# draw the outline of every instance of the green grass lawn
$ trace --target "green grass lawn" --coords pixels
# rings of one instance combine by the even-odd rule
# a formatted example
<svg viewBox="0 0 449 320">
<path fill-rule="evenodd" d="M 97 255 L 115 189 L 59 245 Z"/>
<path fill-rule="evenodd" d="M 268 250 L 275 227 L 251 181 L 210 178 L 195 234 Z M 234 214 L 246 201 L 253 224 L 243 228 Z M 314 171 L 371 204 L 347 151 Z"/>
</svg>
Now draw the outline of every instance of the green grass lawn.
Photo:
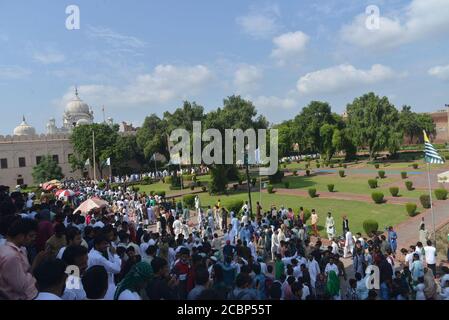
<svg viewBox="0 0 449 320">
<path fill-rule="evenodd" d="M 284 182 L 289 182 L 289 189 L 301 189 L 306 190 L 310 188 L 316 188 L 318 192 L 328 191 L 327 184 L 334 184 L 335 186 L 334 190 L 337 192 L 371 195 L 373 192 L 378 191 L 383 192 L 385 196 L 390 196 L 389 187 L 386 186 L 393 182 L 402 180 L 399 176 L 392 177 L 388 177 L 384 179 L 378 179 L 378 188 L 372 189 L 369 187 L 368 182 L 369 177 L 351 177 L 349 172 L 347 177 L 342 178 L 337 174 L 334 173 L 330 174 L 323 173 L 318 175 L 308 177 L 306 176 L 289 176 L 284 178 L 282 183 L 275 184 L 275 187 L 280 188 L 284 188 Z M 409 191 L 406 189 L 404 183 L 404 187 L 400 187 L 400 195 L 409 198 L 417 198 L 424 192 L 417 190 Z"/>
<path fill-rule="evenodd" d="M 373 203 L 315 198 L 313 199 L 293 196 L 272 194 L 263 194 L 260 199 L 260 192 L 252 193 L 253 206 L 255 207 L 256 201 L 260 201 L 264 211 L 270 208 L 272 204 L 277 205 L 277 209 L 282 205 L 293 208 L 296 214 L 301 206 L 310 210 L 313 209 L 317 210 L 320 219 L 319 224 L 322 236 L 326 235 L 324 228 L 325 220 L 328 211 L 332 212 L 336 222 L 338 235 L 342 233 L 342 216 L 347 215 L 350 222 L 350 227 L 353 232 L 363 232 L 363 221 L 367 219 L 373 219 L 378 221 L 380 230 L 390 225 L 396 225 L 408 218 L 404 206 L 388 204 L 377 205 Z M 215 205 L 220 198 L 221 204 L 226 207 L 230 202 L 238 199 L 246 201 L 248 198 L 247 194 L 243 192 L 238 194 L 227 196 L 223 195 L 219 196 L 211 196 L 206 193 L 200 194 L 202 206 Z"/>
</svg>

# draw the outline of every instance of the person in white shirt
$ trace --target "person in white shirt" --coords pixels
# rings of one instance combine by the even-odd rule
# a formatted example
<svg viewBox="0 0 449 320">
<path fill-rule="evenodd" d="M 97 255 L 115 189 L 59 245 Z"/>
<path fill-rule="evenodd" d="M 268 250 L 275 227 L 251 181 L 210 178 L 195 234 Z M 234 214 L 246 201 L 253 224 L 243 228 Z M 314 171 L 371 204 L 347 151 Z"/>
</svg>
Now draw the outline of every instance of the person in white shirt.
<svg viewBox="0 0 449 320">
<path fill-rule="evenodd" d="M 329 241 L 330 240 L 332 240 L 335 235 L 335 222 L 333 217 L 332 216 L 331 212 L 328 212 L 328 216 L 326 219 L 326 229 Z"/>
<path fill-rule="evenodd" d="M 105 297 L 105 300 L 112 300 L 115 292 L 114 275 L 120 273 L 121 269 L 121 260 L 119 256 L 115 253 L 115 249 L 112 247 L 109 248 L 109 243 L 104 235 L 98 235 L 94 240 L 94 246 L 88 255 L 88 268 L 99 265 L 104 266 L 108 274 L 108 284 L 109 282 L 108 290 Z M 106 255 L 109 258 L 105 258 Z"/>
<path fill-rule="evenodd" d="M 332 249 L 331 253 L 335 255 L 338 254 L 339 254 L 339 247 L 337 241 L 337 240 L 338 239 L 334 238 L 333 237 L 331 245 Z"/>
<path fill-rule="evenodd" d="M 139 293 L 146 287 L 151 279 L 153 272 L 151 267 L 148 263 L 144 262 L 139 262 L 132 267 L 125 277 L 117 286 L 114 296 L 114 300 L 142 300 L 142 299 Z"/>
<path fill-rule="evenodd" d="M 182 224 L 181 217 L 180 217 L 174 221 L 173 226 L 174 233 L 176 239 L 182 232 Z"/>
<path fill-rule="evenodd" d="M 37 283 L 37 287 L 39 288 L 39 292 L 35 299 L 36 300 L 62 300 L 61 296 L 63 295 L 64 290 L 67 278 L 66 269 L 66 263 L 61 260 L 57 259 L 53 259 L 42 262 L 35 270 L 34 273 Z"/>
<path fill-rule="evenodd" d="M 325 274 L 328 275 L 330 271 L 335 271 L 338 277 L 339 273 L 338 267 L 334 262 L 334 258 L 330 258 L 328 263 L 325 268 Z"/>
<path fill-rule="evenodd" d="M 320 274 L 321 273 L 319 264 L 318 263 L 311 254 L 309 257 L 308 265 L 308 269 L 311 281 L 311 285 L 312 289 L 315 289 L 315 285 L 318 274 Z"/>
<path fill-rule="evenodd" d="M 78 228 L 74 227 L 68 227 L 66 230 L 66 236 L 67 246 L 62 247 L 59 251 L 56 257 L 58 259 L 62 259 L 63 254 L 67 247 L 70 246 L 77 246 L 81 245 L 82 241 L 81 233 Z"/>
<path fill-rule="evenodd" d="M 427 246 L 424 247 L 425 259 L 428 269 L 429 268 L 432 270 L 434 275 L 436 275 L 436 260 L 437 252 L 435 247 L 433 246 L 432 245 L 432 241 L 428 240 L 427 242 Z"/>
<path fill-rule="evenodd" d="M 348 231 L 345 236 L 345 241 L 344 254 L 343 258 L 348 258 L 348 253 L 351 253 L 351 256 L 354 248 L 354 244 L 353 237 L 351 231 Z"/>
<path fill-rule="evenodd" d="M 280 244 L 278 238 L 278 230 L 277 230 L 273 233 L 271 241 L 271 247 L 272 261 L 275 261 L 275 257 L 278 250 Z"/>
</svg>

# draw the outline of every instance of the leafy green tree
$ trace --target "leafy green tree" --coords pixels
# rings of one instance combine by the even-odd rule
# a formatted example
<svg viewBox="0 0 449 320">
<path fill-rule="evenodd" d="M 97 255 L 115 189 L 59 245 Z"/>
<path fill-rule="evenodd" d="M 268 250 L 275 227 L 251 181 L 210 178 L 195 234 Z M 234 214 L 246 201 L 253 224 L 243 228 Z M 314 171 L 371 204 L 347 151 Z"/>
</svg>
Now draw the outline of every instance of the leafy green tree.
<svg viewBox="0 0 449 320">
<path fill-rule="evenodd" d="M 335 125 L 331 125 L 326 123 L 320 129 L 320 135 L 322 140 L 321 145 L 321 149 L 320 151 L 322 155 L 324 155 L 327 161 L 331 160 L 336 151 L 336 146 L 341 146 L 341 138 L 338 133 L 339 131 Z M 335 141 L 333 140 L 335 135 Z"/>
<path fill-rule="evenodd" d="M 348 128 L 352 134 L 355 144 L 359 147 L 366 147 L 369 153 L 370 159 L 374 159 L 376 153 L 391 147 L 397 144 L 398 135 L 396 134 L 399 129 L 398 127 L 399 113 L 395 107 L 389 101 L 387 97 L 379 97 L 373 93 L 369 93 L 355 99 L 352 103 L 347 105 L 348 121 Z"/>
<path fill-rule="evenodd" d="M 50 155 L 42 157 L 42 158 L 39 164 L 33 167 L 32 174 L 34 181 L 38 184 L 46 182 L 54 179 L 61 180 L 64 176 L 61 167 L 56 163 Z"/>
<path fill-rule="evenodd" d="M 146 118 L 141 128 L 138 129 L 137 134 L 137 143 L 138 147 L 142 150 L 145 157 L 148 161 L 155 153 L 159 153 L 163 155 L 169 160 L 168 139 L 168 132 L 167 127 L 168 125 L 166 121 L 161 119 L 156 115 L 152 114 Z"/>
</svg>

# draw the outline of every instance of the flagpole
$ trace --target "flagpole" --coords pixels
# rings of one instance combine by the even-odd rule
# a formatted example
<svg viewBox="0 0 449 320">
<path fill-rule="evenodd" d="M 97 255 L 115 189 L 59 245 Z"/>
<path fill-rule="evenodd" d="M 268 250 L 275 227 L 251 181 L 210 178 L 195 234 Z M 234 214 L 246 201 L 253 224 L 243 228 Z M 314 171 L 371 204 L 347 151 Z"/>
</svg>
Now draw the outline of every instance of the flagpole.
<svg viewBox="0 0 449 320">
<path fill-rule="evenodd" d="M 94 174 L 93 172 L 94 181 L 98 180 L 96 178 L 96 164 L 95 147 L 95 133 L 93 129 L 93 137 L 92 135 L 93 139 L 93 166 Z"/>
<path fill-rule="evenodd" d="M 435 248 L 436 246 L 436 232 L 435 219 L 433 206 L 432 193 L 431 188 L 430 169 L 430 163 L 427 163 L 428 183 L 429 189 L 430 203 L 431 209 L 431 213 L 433 229 L 433 237 Z M 425 245 L 424 243 L 423 245 Z"/>
</svg>

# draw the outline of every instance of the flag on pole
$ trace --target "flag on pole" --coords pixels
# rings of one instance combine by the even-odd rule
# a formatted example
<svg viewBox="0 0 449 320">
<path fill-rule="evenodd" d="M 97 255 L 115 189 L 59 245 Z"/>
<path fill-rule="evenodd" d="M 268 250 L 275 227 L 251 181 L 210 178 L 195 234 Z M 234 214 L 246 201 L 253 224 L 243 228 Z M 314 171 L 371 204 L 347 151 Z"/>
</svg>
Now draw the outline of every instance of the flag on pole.
<svg viewBox="0 0 449 320">
<path fill-rule="evenodd" d="M 255 151 L 255 164 L 257 165 L 261 164 L 261 159 L 260 150 L 258 147 Z"/>
<path fill-rule="evenodd" d="M 106 166 L 110 166 L 111 164 L 111 158 L 108 158 L 105 163 Z"/>
<path fill-rule="evenodd" d="M 85 163 L 86 168 L 88 166 L 90 166 L 90 159 L 87 159 Z"/>
<path fill-rule="evenodd" d="M 423 131 L 424 135 L 425 148 L 424 153 L 425 151 L 425 161 L 426 163 L 435 164 L 441 164 L 445 163 L 445 160 L 439 155 L 437 151 L 430 142 L 430 141 L 425 131 Z"/>
</svg>

